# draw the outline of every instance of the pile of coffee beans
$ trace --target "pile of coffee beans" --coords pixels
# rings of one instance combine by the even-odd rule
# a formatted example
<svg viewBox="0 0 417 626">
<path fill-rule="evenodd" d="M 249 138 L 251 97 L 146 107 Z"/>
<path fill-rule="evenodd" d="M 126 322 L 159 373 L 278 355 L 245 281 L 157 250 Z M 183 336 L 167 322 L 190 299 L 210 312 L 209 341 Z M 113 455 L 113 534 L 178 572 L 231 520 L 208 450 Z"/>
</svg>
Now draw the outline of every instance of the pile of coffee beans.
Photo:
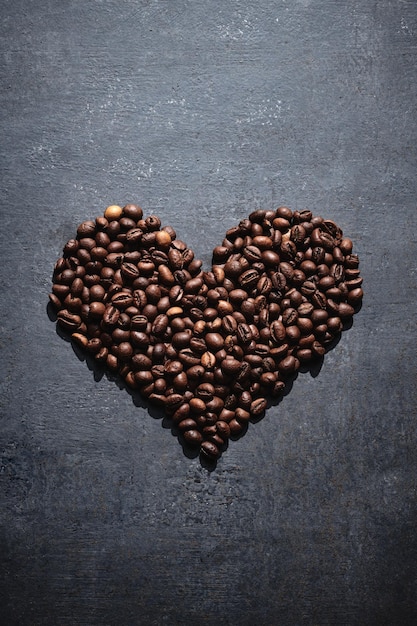
<svg viewBox="0 0 417 626">
<path fill-rule="evenodd" d="M 113 205 L 106 208 L 104 215 L 80 224 L 75 237 L 67 242 L 55 266 L 50 300 L 57 312 L 57 323 L 83 349 L 111 371 L 119 374 L 129 386 L 151 402 L 163 407 L 187 444 L 199 447 L 203 457 L 213 461 L 219 458 L 229 439 L 242 433 L 250 420 L 262 418 L 267 407 L 267 398 L 280 396 L 289 378 L 294 376 L 301 366 L 323 356 L 350 322 L 361 303 L 363 294 L 357 254 L 352 254 L 352 242 L 333 221 L 314 216 L 307 210 L 294 212 L 285 206 L 272 210 L 256 210 L 227 232 L 222 244 L 213 249 L 213 263 L 210 271 L 203 271 L 201 262 L 170 226 L 162 226 L 159 217 L 152 215 L 144 218 L 142 209 L 133 203 L 122 207 Z"/>
</svg>

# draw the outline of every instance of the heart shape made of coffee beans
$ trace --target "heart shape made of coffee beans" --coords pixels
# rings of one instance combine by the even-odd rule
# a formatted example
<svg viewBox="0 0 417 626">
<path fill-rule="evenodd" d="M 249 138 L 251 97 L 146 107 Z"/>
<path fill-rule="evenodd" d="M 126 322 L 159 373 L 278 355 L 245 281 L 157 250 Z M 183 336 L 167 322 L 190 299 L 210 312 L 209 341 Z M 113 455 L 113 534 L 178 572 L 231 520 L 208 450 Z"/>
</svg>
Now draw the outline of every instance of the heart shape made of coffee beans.
<svg viewBox="0 0 417 626">
<path fill-rule="evenodd" d="M 161 220 L 154 214 L 144 219 L 142 209 L 133 203 L 122 207 L 113 204 L 105 209 L 104 215 L 79 224 L 75 238 L 67 242 L 55 266 L 50 301 L 55 308 L 58 326 L 79 346 L 111 371 L 120 375 L 128 387 L 138 391 L 142 397 L 164 409 L 186 445 L 197 447 L 203 459 L 215 462 L 226 448 L 229 438 L 242 435 L 250 420 L 256 421 L 263 417 L 269 399 L 279 397 L 300 368 L 320 358 L 330 349 L 360 307 L 363 295 L 358 256 L 352 253 L 352 242 L 333 221 L 312 215 L 311 210 L 293 211 L 286 207 L 269 210 L 256 210 L 227 232 L 221 244 L 213 249 L 212 270 L 203 272 L 201 263 L 170 226 L 161 227 Z"/>
</svg>

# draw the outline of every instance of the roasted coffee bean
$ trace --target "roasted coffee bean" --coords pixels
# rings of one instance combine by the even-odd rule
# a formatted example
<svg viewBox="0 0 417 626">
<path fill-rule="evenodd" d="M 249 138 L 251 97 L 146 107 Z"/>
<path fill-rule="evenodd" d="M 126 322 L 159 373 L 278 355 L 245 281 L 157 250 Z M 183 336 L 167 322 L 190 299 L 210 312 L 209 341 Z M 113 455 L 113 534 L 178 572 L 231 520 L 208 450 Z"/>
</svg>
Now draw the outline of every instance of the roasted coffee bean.
<svg viewBox="0 0 417 626">
<path fill-rule="evenodd" d="M 196 421 L 191 418 L 187 418 L 178 423 L 178 428 L 183 431 L 191 430 L 195 430 L 197 426 Z"/>
<path fill-rule="evenodd" d="M 348 303 L 352 306 L 354 306 L 358 304 L 362 301 L 363 295 L 363 290 L 359 287 L 357 287 L 350 290 L 347 297 L 348 301 Z"/>
<path fill-rule="evenodd" d="M 272 224 L 274 228 L 282 232 L 282 233 L 286 233 L 289 230 L 290 226 L 290 220 L 291 218 L 284 217 L 280 215 L 281 216 L 274 218 Z"/>
<path fill-rule="evenodd" d="M 284 375 L 290 375 L 296 372 L 299 366 L 299 362 L 293 355 L 289 355 L 281 360 L 278 364 L 278 370 Z"/>
<path fill-rule="evenodd" d="M 344 320 L 353 316 L 355 312 L 353 307 L 349 304 L 344 302 L 339 303 L 338 312 L 341 319 Z"/>
<path fill-rule="evenodd" d="M 130 342 L 122 341 L 118 346 L 117 354 L 118 358 L 122 361 L 129 361 L 133 354 L 133 348 Z"/>
<path fill-rule="evenodd" d="M 201 337 L 191 337 L 189 344 L 191 350 L 196 356 L 200 356 L 205 352 L 207 351 L 207 345 L 205 340 Z"/>
<path fill-rule="evenodd" d="M 72 313 L 65 309 L 63 309 L 58 312 L 57 318 L 60 325 L 63 329 L 67 331 L 72 333 L 76 331 L 80 326 L 82 321 L 79 315 Z"/>
<path fill-rule="evenodd" d="M 285 326 L 289 326 L 297 323 L 298 317 L 298 313 L 296 309 L 290 307 L 286 309 L 285 310 L 282 315 L 282 321 Z"/>
<path fill-rule="evenodd" d="M 77 333 L 72 333 L 71 338 L 76 344 L 82 348 L 86 348 L 89 342 L 87 336 L 82 333 L 76 332 Z"/>
<path fill-rule="evenodd" d="M 237 325 L 237 329 L 236 333 L 238 340 L 241 344 L 246 345 L 252 340 L 252 333 L 250 328 L 248 324 L 241 323 Z"/>
<path fill-rule="evenodd" d="M 321 291 L 317 291 L 311 296 L 311 300 L 315 307 L 319 309 L 326 309 L 327 304 L 327 300 L 323 293 L 319 292 Z"/>
<path fill-rule="evenodd" d="M 281 206 L 276 209 L 276 216 L 279 217 L 284 218 L 289 221 L 293 216 L 293 212 L 288 207 L 284 206 Z"/>
<path fill-rule="evenodd" d="M 216 363 L 216 358 L 214 354 L 208 351 L 205 351 L 201 356 L 200 362 L 203 367 L 208 370 L 209 370 L 213 369 Z M 197 363 L 193 363 L 193 365 L 195 364 Z"/>
<path fill-rule="evenodd" d="M 200 359 L 192 350 L 188 348 L 183 348 L 178 353 L 178 358 L 183 364 L 186 368 L 196 365 L 200 365 Z"/>
<path fill-rule="evenodd" d="M 243 424 L 233 417 L 228 423 L 228 424 L 230 431 L 231 436 L 236 436 L 240 434 L 242 432 L 243 428 Z"/>
<path fill-rule="evenodd" d="M 169 317 L 165 314 L 160 314 L 155 317 L 155 318 L 152 325 L 152 333 L 155 335 L 160 336 L 164 335 L 168 327 L 169 321 Z"/>
<path fill-rule="evenodd" d="M 149 346 L 150 340 L 149 336 L 146 332 L 138 331 L 131 331 L 130 334 L 130 340 L 132 343 L 132 345 L 138 348 L 146 348 Z"/>
<path fill-rule="evenodd" d="M 215 427 L 217 434 L 225 441 L 229 438 L 231 433 L 230 426 L 228 423 L 220 420 L 216 422 Z"/>
<path fill-rule="evenodd" d="M 133 298 L 131 294 L 127 292 L 118 292 L 111 298 L 111 302 L 113 306 L 120 310 L 122 310 L 133 304 Z"/>
<path fill-rule="evenodd" d="M 244 248 L 243 253 L 244 257 L 251 263 L 253 263 L 260 260 L 261 258 L 261 250 L 257 247 L 253 245 L 249 245 Z"/>
<path fill-rule="evenodd" d="M 190 445 L 195 446 L 199 446 L 203 441 L 203 436 L 198 430 L 194 429 L 189 429 L 191 430 L 186 430 L 183 435 L 186 442 Z"/>
<path fill-rule="evenodd" d="M 297 343 L 300 339 L 301 333 L 301 331 L 298 325 L 290 325 L 286 327 L 286 339 L 289 343 L 293 344 Z"/>
<path fill-rule="evenodd" d="M 340 317 L 336 316 L 333 317 L 329 317 L 327 321 L 327 327 L 328 331 L 334 334 L 340 333 L 343 327 Z"/>
<path fill-rule="evenodd" d="M 90 220 L 86 220 L 78 226 L 77 230 L 77 234 L 78 238 L 93 236 L 95 235 L 96 231 L 96 226 L 95 222 Z"/>
<path fill-rule="evenodd" d="M 247 290 L 252 288 L 255 285 L 259 278 L 259 274 L 256 270 L 248 269 L 239 276 L 239 283 L 241 287 Z"/>
<path fill-rule="evenodd" d="M 257 398 L 259 399 L 253 401 L 250 406 L 250 413 L 253 417 L 258 418 L 262 417 L 264 414 L 267 406 L 267 402 L 265 398 Z"/>
<path fill-rule="evenodd" d="M 300 290 L 302 295 L 307 296 L 305 297 L 310 297 L 315 293 L 317 289 L 316 284 L 312 281 L 305 281 L 302 285 Z"/>
<path fill-rule="evenodd" d="M 219 449 L 213 442 L 207 441 L 203 441 L 201 444 L 201 451 L 204 456 L 205 457 L 209 460 L 213 461 L 218 459 L 220 455 L 220 453 Z"/>
<path fill-rule="evenodd" d="M 221 368 L 224 373 L 229 376 L 233 376 L 237 374 L 240 370 L 241 363 L 238 360 L 231 356 L 227 356 L 221 363 Z"/>
<path fill-rule="evenodd" d="M 104 212 L 104 217 L 108 220 L 110 221 L 115 220 L 119 220 L 121 217 L 123 213 L 123 209 L 121 206 L 115 205 L 109 205 Z"/>
<path fill-rule="evenodd" d="M 183 404 L 183 394 L 173 393 L 168 396 L 167 397 L 166 406 L 168 411 L 170 412 L 174 411 L 179 408 L 180 405 Z"/>
<path fill-rule="evenodd" d="M 298 350 L 297 349 L 296 355 L 297 359 L 301 362 L 306 362 L 311 361 L 312 357 L 312 350 L 308 348 L 302 348 Z"/>
<path fill-rule="evenodd" d="M 283 342 L 285 338 L 286 334 L 286 333 L 285 327 L 282 321 L 276 320 L 275 319 L 270 326 L 271 339 L 274 343 L 278 344 Z"/>
<path fill-rule="evenodd" d="M 278 266 L 280 262 L 280 258 L 278 253 L 270 249 L 267 249 L 262 252 L 261 257 L 262 262 L 264 263 L 266 267 L 273 268 L 278 267 Z"/>
<path fill-rule="evenodd" d="M 102 318 L 106 310 L 106 305 L 102 302 L 94 301 L 90 303 L 88 315 L 89 319 L 95 319 Z"/>
<path fill-rule="evenodd" d="M 244 425 L 248 423 L 251 417 L 251 413 L 247 410 L 241 407 L 237 407 L 235 413 L 235 418 L 239 423 Z M 251 404 L 249 401 L 248 408 L 250 408 Z"/>
</svg>

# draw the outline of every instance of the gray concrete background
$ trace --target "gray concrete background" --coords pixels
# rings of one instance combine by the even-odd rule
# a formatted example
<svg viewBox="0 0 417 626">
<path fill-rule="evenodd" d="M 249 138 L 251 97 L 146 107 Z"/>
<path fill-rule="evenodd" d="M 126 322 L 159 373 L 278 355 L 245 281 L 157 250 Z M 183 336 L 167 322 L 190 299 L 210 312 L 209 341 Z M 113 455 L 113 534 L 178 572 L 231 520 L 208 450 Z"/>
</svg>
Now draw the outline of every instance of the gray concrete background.
<svg viewBox="0 0 417 626">
<path fill-rule="evenodd" d="M 145 0 L 47 1 L 3 0 L 0 5 L 1 100 L 1 345 L 0 518 L 1 546 L 0 623 L 9 626 L 201 625 L 400 625 L 417 623 L 416 372 L 416 95 L 417 6 L 414 0 L 291 0 L 229 1 Z M 170 431 L 109 378 L 97 376 L 56 333 L 46 311 L 53 264 L 80 221 L 100 215 L 108 204 L 137 201 L 147 214 L 158 213 L 209 265 L 212 247 L 219 243 L 226 229 L 259 207 L 270 209 L 283 204 L 334 219 L 354 241 L 364 279 L 365 302 L 352 327 L 325 360 L 319 375 L 300 374 L 288 396 L 227 450 L 213 473 L 185 455 Z"/>
</svg>

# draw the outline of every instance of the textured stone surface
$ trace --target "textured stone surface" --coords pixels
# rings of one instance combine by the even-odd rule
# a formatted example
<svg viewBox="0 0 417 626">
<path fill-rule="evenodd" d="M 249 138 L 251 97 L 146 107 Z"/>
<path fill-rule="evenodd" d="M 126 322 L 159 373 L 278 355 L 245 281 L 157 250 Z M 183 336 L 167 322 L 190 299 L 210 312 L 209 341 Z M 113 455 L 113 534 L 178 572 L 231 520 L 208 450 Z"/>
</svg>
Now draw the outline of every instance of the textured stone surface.
<svg viewBox="0 0 417 626">
<path fill-rule="evenodd" d="M 395 0 L 338 2 L 326 0 L 200 2 L 149 0 L 44 3 L 2 2 L 1 37 L 1 248 L 0 441 L 1 623 L 20 626 L 206 624 L 246 625 L 413 624 L 417 621 L 416 588 L 416 321 L 416 84 L 417 13 L 415 2 Z M 326 358 L 318 377 L 300 373 L 289 394 L 228 450 L 212 473 L 184 455 L 157 411 L 136 405 L 111 377 L 98 377 L 57 333 L 46 312 L 53 263 L 80 221 L 101 214 L 106 205 L 131 200 L 173 226 L 209 265 L 211 251 L 226 230 L 254 209 L 286 204 L 334 219 L 354 241 L 364 279 L 365 300 L 351 330 Z"/>
</svg>

